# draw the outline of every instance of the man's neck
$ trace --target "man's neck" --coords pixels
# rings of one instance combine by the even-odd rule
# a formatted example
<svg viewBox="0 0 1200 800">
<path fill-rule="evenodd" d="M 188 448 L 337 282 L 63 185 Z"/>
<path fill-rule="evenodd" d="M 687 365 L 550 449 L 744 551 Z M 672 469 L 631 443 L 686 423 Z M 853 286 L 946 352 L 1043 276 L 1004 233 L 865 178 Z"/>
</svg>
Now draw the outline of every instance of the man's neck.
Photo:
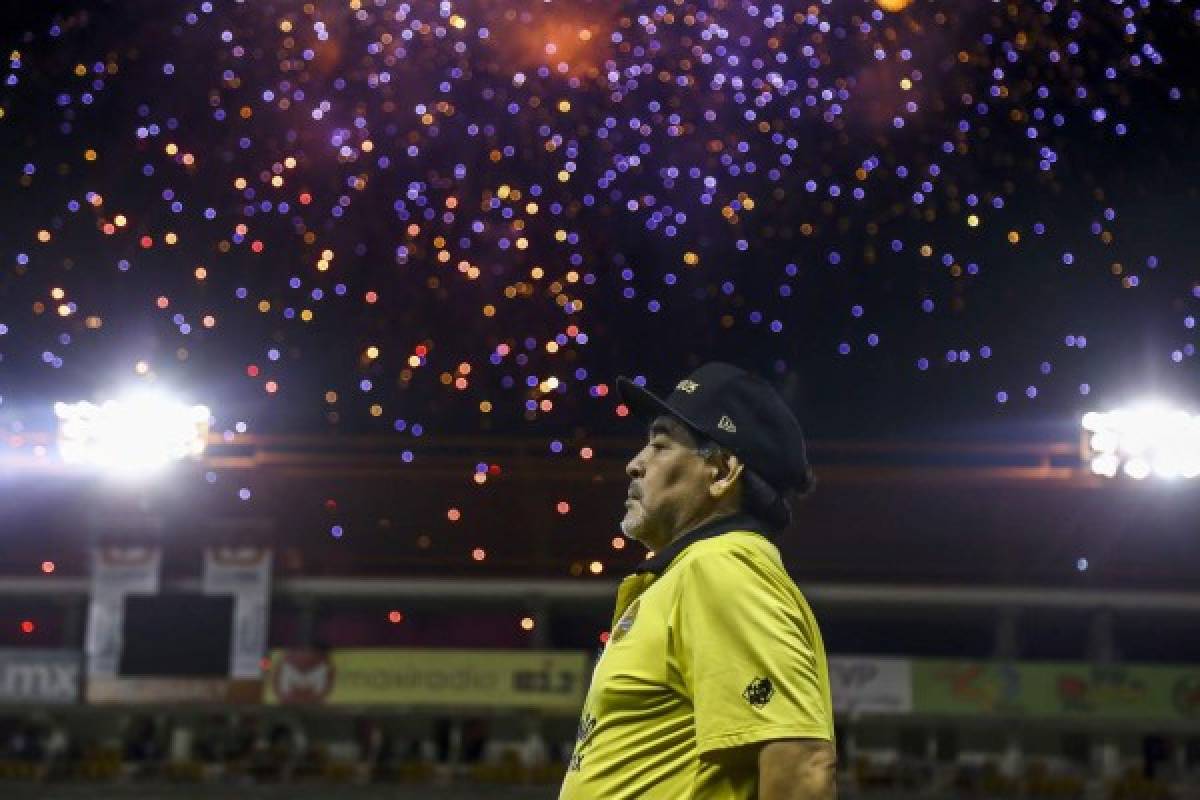
<svg viewBox="0 0 1200 800">
<path fill-rule="evenodd" d="M 734 515 L 738 510 L 722 507 L 718 507 L 705 512 L 693 521 L 685 522 L 663 547 L 669 546 L 670 544 L 700 528 L 713 522 Z"/>
</svg>

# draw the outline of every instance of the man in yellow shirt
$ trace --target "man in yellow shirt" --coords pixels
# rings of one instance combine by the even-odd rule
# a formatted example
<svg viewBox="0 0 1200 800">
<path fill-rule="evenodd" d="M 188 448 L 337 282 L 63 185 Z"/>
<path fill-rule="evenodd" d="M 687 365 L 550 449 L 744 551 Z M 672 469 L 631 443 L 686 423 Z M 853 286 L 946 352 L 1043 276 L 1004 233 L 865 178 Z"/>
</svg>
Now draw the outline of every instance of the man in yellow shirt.
<svg viewBox="0 0 1200 800">
<path fill-rule="evenodd" d="M 780 396 L 765 381 L 728 364 L 710 362 L 680 382 L 665 400 L 623 378 L 617 382 L 622 400 L 650 425 L 647 444 L 627 465 L 630 484 L 622 530 L 654 552 L 620 587 L 610 637 L 593 675 L 560 800 L 826 800 L 836 797 L 834 731 L 826 658 L 818 625 L 768 537 L 791 523 L 791 498 L 809 492 L 813 483 L 800 426 Z"/>
</svg>

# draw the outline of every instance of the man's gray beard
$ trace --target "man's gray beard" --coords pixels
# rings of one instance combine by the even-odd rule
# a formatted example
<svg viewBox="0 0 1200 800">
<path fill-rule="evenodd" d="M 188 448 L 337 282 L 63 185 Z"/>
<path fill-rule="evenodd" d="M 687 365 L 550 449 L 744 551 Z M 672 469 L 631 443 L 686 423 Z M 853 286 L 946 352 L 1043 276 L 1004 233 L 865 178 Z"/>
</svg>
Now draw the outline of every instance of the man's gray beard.
<svg viewBox="0 0 1200 800">
<path fill-rule="evenodd" d="M 640 515 L 634 516 L 627 512 L 620 522 L 621 533 L 628 539 L 632 541 L 639 541 L 636 536 L 636 531 L 644 521 L 644 516 Z"/>
</svg>

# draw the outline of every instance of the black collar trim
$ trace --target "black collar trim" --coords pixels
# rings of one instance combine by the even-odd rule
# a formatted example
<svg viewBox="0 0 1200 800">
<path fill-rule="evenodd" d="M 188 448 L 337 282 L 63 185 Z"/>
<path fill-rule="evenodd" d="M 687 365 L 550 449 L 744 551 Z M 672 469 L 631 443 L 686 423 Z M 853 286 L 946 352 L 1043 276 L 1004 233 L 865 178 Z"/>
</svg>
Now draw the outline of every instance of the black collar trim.
<svg viewBox="0 0 1200 800">
<path fill-rule="evenodd" d="M 735 514 L 709 522 L 673 540 L 669 545 L 641 564 L 635 570 L 636 574 L 650 573 L 661 574 L 666 571 L 670 564 L 688 547 L 697 542 L 735 531 L 746 531 L 764 535 L 768 527 L 762 521 L 751 515 L 742 513 Z"/>
</svg>

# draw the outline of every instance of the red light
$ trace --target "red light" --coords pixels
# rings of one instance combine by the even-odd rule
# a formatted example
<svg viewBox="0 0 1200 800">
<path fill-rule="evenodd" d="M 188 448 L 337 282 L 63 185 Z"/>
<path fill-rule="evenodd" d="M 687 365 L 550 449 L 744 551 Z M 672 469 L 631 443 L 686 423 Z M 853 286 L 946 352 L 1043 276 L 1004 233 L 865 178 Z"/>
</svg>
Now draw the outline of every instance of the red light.
<svg viewBox="0 0 1200 800">
<path fill-rule="evenodd" d="M 23 634 L 31 634 L 35 631 L 36 627 L 34 622 L 30 620 L 23 620 L 20 624 L 20 628 Z"/>
<path fill-rule="evenodd" d="M 428 351 L 427 347 L 423 345 L 419 345 L 414 349 L 414 353 L 419 357 L 424 357 L 427 355 Z"/>
<path fill-rule="evenodd" d="M 557 503 L 556 509 L 559 514 L 565 515 L 570 512 L 570 504 L 566 501 L 561 501 Z"/>
<path fill-rule="evenodd" d="M 398 624 L 402 622 L 404 618 L 404 616 L 402 612 L 398 610 L 393 610 L 389 612 L 388 617 L 389 622 L 393 624 Z"/>
<path fill-rule="evenodd" d="M 54 562 L 47 560 L 42 562 L 41 567 L 42 572 L 47 574 L 54 573 L 56 566 Z"/>
<path fill-rule="evenodd" d="M 607 644 L 608 641 L 611 634 L 607 631 L 602 631 L 599 636 L 599 639 L 602 644 Z"/>
<path fill-rule="evenodd" d="M 622 417 L 628 416 L 629 412 L 628 407 L 624 404 L 619 404 L 616 408 L 616 412 L 617 416 Z"/>
<path fill-rule="evenodd" d="M 140 244 L 143 249 L 148 249 L 153 246 L 153 238 L 147 235 L 140 238 Z"/>
<path fill-rule="evenodd" d="M 255 240 L 251 246 L 251 250 L 256 253 L 261 253 L 264 248 L 263 242 L 259 240 Z"/>
<path fill-rule="evenodd" d="M 259 376 L 259 368 L 255 365 L 249 365 L 246 369 L 247 375 L 252 378 Z"/>
<path fill-rule="evenodd" d="M 372 304 L 378 301 L 378 293 L 372 290 L 365 293 L 365 300 L 368 304 Z"/>
<path fill-rule="evenodd" d="M 312 202 L 312 195 L 307 192 L 302 192 L 299 196 L 299 202 L 303 205 L 307 205 Z"/>
</svg>

